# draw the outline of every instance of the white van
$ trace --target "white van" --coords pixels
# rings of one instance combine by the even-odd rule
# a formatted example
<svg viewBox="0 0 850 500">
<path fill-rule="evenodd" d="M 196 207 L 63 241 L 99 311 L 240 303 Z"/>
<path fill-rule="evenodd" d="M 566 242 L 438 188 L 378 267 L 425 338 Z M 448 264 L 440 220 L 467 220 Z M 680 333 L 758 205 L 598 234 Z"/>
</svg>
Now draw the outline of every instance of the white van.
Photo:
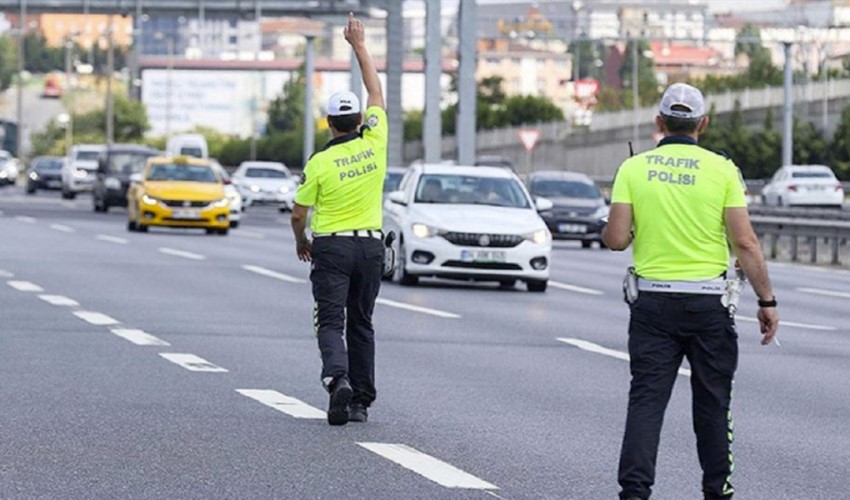
<svg viewBox="0 0 850 500">
<path fill-rule="evenodd" d="M 209 155 L 207 142 L 203 136 L 199 134 L 180 134 L 172 137 L 168 140 L 167 147 L 167 153 L 172 156 L 189 156 L 204 159 L 208 159 Z"/>
</svg>

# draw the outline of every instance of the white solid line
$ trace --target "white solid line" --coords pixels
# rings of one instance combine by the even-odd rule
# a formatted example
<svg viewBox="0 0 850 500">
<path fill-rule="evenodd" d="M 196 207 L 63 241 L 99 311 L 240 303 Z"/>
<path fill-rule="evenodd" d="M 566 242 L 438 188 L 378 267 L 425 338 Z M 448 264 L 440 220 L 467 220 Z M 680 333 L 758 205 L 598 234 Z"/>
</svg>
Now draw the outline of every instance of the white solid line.
<svg viewBox="0 0 850 500">
<path fill-rule="evenodd" d="M 28 281 L 7 281 L 7 284 L 11 287 L 19 291 L 26 292 L 44 292 L 43 288 L 35 284 Z"/>
<path fill-rule="evenodd" d="M 258 266 L 252 265 L 243 265 L 242 267 L 244 270 L 283 281 L 293 283 L 306 283 L 307 280 L 281 273 Z"/>
<path fill-rule="evenodd" d="M 119 323 L 119 321 L 109 316 L 98 312 L 84 311 L 75 311 L 73 314 L 85 321 L 91 324 L 99 326 L 103 326 L 117 324 Z"/>
<path fill-rule="evenodd" d="M 112 329 L 111 332 L 116 335 L 129 341 L 137 345 L 144 346 L 171 346 L 168 342 L 162 340 L 141 330 L 135 329 Z"/>
<path fill-rule="evenodd" d="M 798 291 L 811 294 L 826 296 L 842 298 L 846 298 L 850 299 L 850 293 L 832 290 L 812 288 L 797 288 Z"/>
<path fill-rule="evenodd" d="M 207 258 L 202 255 L 190 252 L 174 249 L 166 247 L 162 247 L 158 249 L 161 253 L 174 256 L 195 260 L 204 260 Z"/>
<path fill-rule="evenodd" d="M 448 488 L 456 488 L 490 490 L 498 489 L 498 487 L 490 483 L 461 470 L 445 462 L 403 444 L 367 442 L 357 442 L 358 445 L 426 478 Z"/>
<path fill-rule="evenodd" d="M 458 314 L 439 310 L 395 301 L 383 298 L 377 298 L 376 303 L 391 307 L 432 315 L 438 317 L 452 319 L 456 319 L 462 317 Z"/>
<path fill-rule="evenodd" d="M 50 228 L 57 231 L 67 233 L 75 233 L 76 231 L 75 229 L 69 226 L 60 224 L 52 224 L 51 223 Z"/>
<path fill-rule="evenodd" d="M 15 216 L 16 220 L 26 223 L 35 223 L 36 219 L 32 217 L 28 216 Z"/>
<path fill-rule="evenodd" d="M 14 276 L 14 274 L 8 271 L 4 270 L 0 270 L 0 278 L 13 278 Z"/>
<path fill-rule="evenodd" d="M 630 361 L 630 357 L 627 353 L 610 349 L 588 341 L 572 338 L 557 338 L 558 341 L 565 343 L 586 351 L 604 355 L 612 357 L 626 361 Z M 683 376 L 687 377 L 691 377 L 691 372 L 689 369 L 679 368 L 678 373 Z"/>
<path fill-rule="evenodd" d="M 201 372 L 209 372 L 224 373 L 229 371 L 227 369 L 220 367 L 193 354 L 177 353 L 160 353 L 159 355 L 165 359 L 182 367 L 190 371 Z"/>
<path fill-rule="evenodd" d="M 577 286 L 550 280 L 548 285 L 552 287 L 584 294 L 591 295 L 599 296 L 604 294 L 604 292 L 599 290 Z"/>
<path fill-rule="evenodd" d="M 822 331 L 834 331 L 838 329 L 836 327 L 793 322 L 787 321 L 780 319 L 779 324 L 780 328 L 783 326 Z M 741 316 L 736 316 L 736 320 L 754 323 L 760 323 L 757 318 Z"/>
<path fill-rule="evenodd" d="M 50 304 L 57 306 L 64 306 L 75 307 L 80 306 L 78 302 L 72 299 L 65 296 L 57 295 L 39 295 L 39 298 Z"/>
<path fill-rule="evenodd" d="M 303 419 L 326 419 L 326 413 L 295 398 L 283 394 L 274 390 L 252 389 L 237 389 L 236 392 L 253 399 L 263 404 L 293 417 Z"/>
<path fill-rule="evenodd" d="M 100 234 L 95 237 L 97 240 L 119 244 L 127 244 L 128 240 L 123 238 L 107 235 Z"/>
</svg>

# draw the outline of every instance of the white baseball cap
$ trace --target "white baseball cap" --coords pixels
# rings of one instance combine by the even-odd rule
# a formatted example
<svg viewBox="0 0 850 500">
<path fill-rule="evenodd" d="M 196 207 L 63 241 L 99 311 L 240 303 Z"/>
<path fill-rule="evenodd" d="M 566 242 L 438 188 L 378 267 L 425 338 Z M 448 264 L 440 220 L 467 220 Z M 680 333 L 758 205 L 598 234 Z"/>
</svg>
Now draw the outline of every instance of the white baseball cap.
<svg viewBox="0 0 850 500">
<path fill-rule="evenodd" d="M 690 85 L 683 83 L 675 83 L 667 88 L 662 97 L 660 108 L 660 113 L 663 115 L 678 118 L 690 119 L 701 118 L 705 113 L 705 105 L 703 95 L 700 90 Z M 686 109 L 672 109 L 675 107 L 680 107 Z"/>
<path fill-rule="evenodd" d="M 340 116 L 360 113 L 360 102 L 356 94 L 350 91 L 340 91 L 333 94 L 330 98 L 327 105 L 327 114 L 330 116 Z"/>
</svg>

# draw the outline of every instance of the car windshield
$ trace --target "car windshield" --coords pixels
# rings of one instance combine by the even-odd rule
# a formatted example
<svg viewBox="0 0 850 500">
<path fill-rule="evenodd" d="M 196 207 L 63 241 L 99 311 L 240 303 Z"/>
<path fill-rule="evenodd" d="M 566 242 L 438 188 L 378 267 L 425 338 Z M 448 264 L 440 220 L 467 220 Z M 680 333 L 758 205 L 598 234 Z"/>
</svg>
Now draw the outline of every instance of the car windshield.
<svg viewBox="0 0 850 500">
<path fill-rule="evenodd" d="M 108 168 L 108 172 L 112 174 L 120 174 L 129 175 L 140 172 L 143 170 L 147 161 L 152 155 L 139 152 L 125 152 L 123 153 L 112 153 L 109 155 Z"/>
<path fill-rule="evenodd" d="M 34 166 L 34 170 L 42 171 L 61 170 L 63 162 L 59 159 L 39 159 Z"/>
<path fill-rule="evenodd" d="M 445 174 L 425 174 L 420 177 L 416 193 L 415 201 L 421 203 L 450 204 L 475 204 L 517 208 L 529 208 L 530 204 L 520 184 L 514 179 Z"/>
<path fill-rule="evenodd" d="M 601 197 L 600 193 L 595 185 L 576 181 L 554 180 L 534 180 L 530 188 L 532 195 L 553 198 L 568 198 L 597 199 Z"/>
<path fill-rule="evenodd" d="M 148 175 L 147 180 L 152 181 L 187 181 L 192 182 L 215 183 L 219 181 L 209 166 L 174 164 L 157 164 L 152 166 Z"/>
<path fill-rule="evenodd" d="M 827 171 L 800 171 L 796 172 L 792 172 L 792 178 L 820 178 L 833 179 L 834 177 L 832 173 Z"/>
<path fill-rule="evenodd" d="M 398 190 L 401 181 L 403 177 L 403 173 L 388 172 L 385 178 L 383 190 L 385 192 L 390 192 Z"/>
<path fill-rule="evenodd" d="M 281 170 L 266 168 L 250 168 L 246 170 L 245 176 L 252 178 L 262 178 L 285 179 L 289 177 L 286 172 Z"/>
<path fill-rule="evenodd" d="M 78 161 L 97 161 L 99 156 L 99 152 L 95 151 L 78 151 L 75 158 Z"/>
</svg>

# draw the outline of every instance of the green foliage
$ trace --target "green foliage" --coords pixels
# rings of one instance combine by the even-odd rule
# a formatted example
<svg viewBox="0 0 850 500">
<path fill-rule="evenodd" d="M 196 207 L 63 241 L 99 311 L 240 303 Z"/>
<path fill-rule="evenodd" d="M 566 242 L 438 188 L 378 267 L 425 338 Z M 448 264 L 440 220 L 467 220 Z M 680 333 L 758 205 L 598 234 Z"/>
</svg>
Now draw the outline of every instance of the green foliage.
<svg viewBox="0 0 850 500">
<path fill-rule="evenodd" d="M 637 62 L 639 101 L 643 106 L 655 104 L 660 98 L 659 86 L 655 74 L 654 63 L 651 57 L 646 56 L 651 51 L 647 41 L 639 41 L 637 48 L 638 57 Z M 620 77 L 623 84 L 622 101 L 625 107 L 633 107 L 633 92 L 631 92 L 634 66 L 634 41 L 630 41 L 627 45 L 625 54 L 626 58 L 620 70 Z"/>
<path fill-rule="evenodd" d="M 568 51 L 573 57 L 574 65 L 573 67 L 574 79 L 592 78 L 601 81 L 604 79 L 604 73 L 601 62 L 604 61 L 606 54 L 606 49 L 603 42 L 589 40 L 580 40 L 570 44 Z"/>
<path fill-rule="evenodd" d="M 25 69 L 33 73 L 46 73 L 51 71 L 63 69 L 65 64 L 64 51 L 63 47 L 58 48 L 48 47 L 44 35 L 38 32 L 28 32 L 24 39 L 25 65 Z"/>
<path fill-rule="evenodd" d="M 14 41 L 8 36 L 2 36 L 0 39 L 0 91 L 8 89 L 11 84 L 16 72 L 17 58 L 17 50 Z"/>
<path fill-rule="evenodd" d="M 824 136 L 822 131 L 818 130 L 812 122 L 805 122 L 795 119 L 793 125 L 793 143 L 792 160 L 794 164 L 827 164 L 829 161 L 829 142 Z"/>
<path fill-rule="evenodd" d="M 404 132 L 404 141 L 411 141 L 420 140 L 423 135 L 423 130 L 424 112 L 421 110 L 415 110 L 413 111 L 409 111 L 405 113 L 403 126 Z"/>
<path fill-rule="evenodd" d="M 305 92 L 305 75 L 302 67 L 299 71 L 293 73 L 283 87 L 282 93 L 269 104 L 267 131 L 271 134 L 278 132 L 295 131 L 302 129 L 304 112 Z"/>
<path fill-rule="evenodd" d="M 840 122 L 834 134 L 830 149 L 832 160 L 832 165 L 836 173 L 841 179 L 846 181 L 850 180 L 850 105 L 843 109 Z"/>
<path fill-rule="evenodd" d="M 727 155 L 741 170 L 746 179 L 756 179 L 769 177 L 781 164 L 781 147 L 782 139 L 780 134 L 772 129 L 773 115 L 769 110 L 765 125 L 761 131 L 755 131 L 750 129 L 745 122 L 740 102 L 736 101 L 734 111 L 728 116 L 723 119 L 717 119 L 714 106 L 709 112 L 710 123 L 708 128 L 700 137 L 700 144 L 706 148 Z"/>
</svg>

